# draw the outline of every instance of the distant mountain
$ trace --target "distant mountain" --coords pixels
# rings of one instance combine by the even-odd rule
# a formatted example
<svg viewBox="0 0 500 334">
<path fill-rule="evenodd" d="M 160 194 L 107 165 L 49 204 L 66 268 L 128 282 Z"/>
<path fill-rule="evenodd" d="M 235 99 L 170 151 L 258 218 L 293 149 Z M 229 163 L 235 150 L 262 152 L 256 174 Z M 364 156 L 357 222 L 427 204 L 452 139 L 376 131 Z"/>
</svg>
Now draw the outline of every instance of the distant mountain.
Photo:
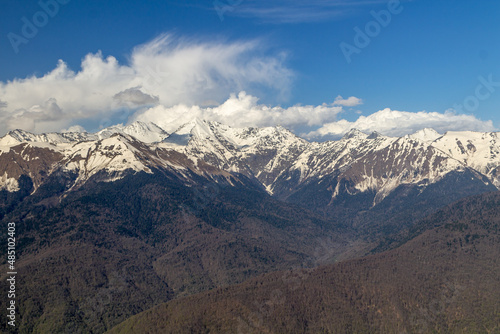
<svg viewBox="0 0 500 334">
<path fill-rule="evenodd" d="M 377 133 L 368 135 L 353 129 L 340 140 L 320 143 L 306 141 L 282 127 L 252 128 L 233 128 L 220 123 L 195 119 L 169 134 L 152 123 L 137 122 L 126 126 L 114 126 L 95 133 L 56 133 L 36 135 L 16 129 L 0 139 L 0 188 L 16 192 L 19 176 L 25 175 L 31 178 L 36 190 L 48 175 L 59 170 L 79 174 L 70 190 L 76 189 L 99 171 L 103 181 L 117 180 L 128 170 L 149 172 L 163 168 L 189 171 L 210 179 L 212 170 L 236 177 L 243 175 L 277 199 L 304 206 L 324 216 L 356 227 L 390 231 L 406 228 L 398 222 L 404 219 L 410 224 L 424 215 L 463 197 L 498 189 L 500 185 L 500 144 L 497 133 L 451 132 L 441 135 L 431 129 L 424 129 L 414 134 L 398 138 L 387 137 Z M 185 172 L 185 185 L 193 182 Z M 384 220 L 386 227 L 379 224 Z"/>
<path fill-rule="evenodd" d="M 155 124 L 150 122 L 148 123 L 138 121 L 126 126 L 121 125 L 117 126 L 112 126 L 104 129 L 98 132 L 97 135 L 100 139 L 104 138 L 108 138 L 117 133 L 129 135 L 145 143 L 149 143 L 160 142 L 169 136 L 169 134 Z"/>
<path fill-rule="evenodd" d="M 397 333 L 495 333 L 500 330 L 500 267 L 497 260 L 500 255 L 500 193 L 492 193 L 467 199 L 436 213 L 420 223 L 413 238 L 399 248 L 384 253 L 314 269 L 276 272 L 250 280 L 240 285 L 215 290 L 175 300 L 151 309 L 133 317 L 113 329 L 108 333 L 144 333 L 148 332 L 181 333 Z"/>
<path fill-rule="evenodd" d="M 497 188 L 500 187 L 500 168 L 499 164 L 500 156 L 500 136 L 498 132 L 488 133 L 466 131 L 464 132 L 448 132 L 444 135 L 436 139 L 432 144 L 433 146 L 468 166 L 487 176 L 488 180 L 494 184 Z"/>
</svg>

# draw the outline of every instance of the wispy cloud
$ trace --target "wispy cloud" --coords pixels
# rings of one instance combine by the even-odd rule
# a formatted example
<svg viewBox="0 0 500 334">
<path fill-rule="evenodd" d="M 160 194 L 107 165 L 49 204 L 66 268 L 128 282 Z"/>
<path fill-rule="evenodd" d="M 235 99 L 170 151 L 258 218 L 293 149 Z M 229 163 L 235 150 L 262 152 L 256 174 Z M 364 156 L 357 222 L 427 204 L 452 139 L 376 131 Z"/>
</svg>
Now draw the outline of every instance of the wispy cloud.
<svg viewBox="0 0 500 334">
<path fill-rule="evenodd" d="M 299 23 L 323 21 L 340 18 L 355 12 L 361 7 L 373 5 L 386 2 L 385 0 L 354 0 L 350 1 L 340 0 L 313 0 L 309 1 L 293 0 L 261 1 L 259 0 L 245 0 L 239 5 L 234 7 L 227 14 L 241 17 L 254 18 L 266 23 Z"/>
</svg>

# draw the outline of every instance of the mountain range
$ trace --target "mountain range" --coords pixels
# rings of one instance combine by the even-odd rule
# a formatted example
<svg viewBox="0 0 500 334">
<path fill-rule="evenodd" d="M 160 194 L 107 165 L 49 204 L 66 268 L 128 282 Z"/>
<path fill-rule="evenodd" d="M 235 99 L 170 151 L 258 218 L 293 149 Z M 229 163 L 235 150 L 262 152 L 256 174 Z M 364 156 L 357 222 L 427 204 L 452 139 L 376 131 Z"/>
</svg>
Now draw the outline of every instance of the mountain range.
<svg viewBox="0 0 500 334">
<path fill-rule="evenodd" d="M 430 185 L 443 180 L 451 173 L 467 174 L 490 189 L 500 188 L 500 143 L 498 133 L 450 132 L 441 135 L 429 128 L 400 138 L 388 137 L 375 133 L 368 135 L 354 129 L 348 132 L 341 140 L 318 143 L 305 141 L 283 127 L 253 128 L 233 128 L 219 123 L 195 119 L 169 134 L 153 123 L 136 122 L 127 126 L 114 126 L 95 133 L 52 133 L 37 135 L 20 130 L 12 131 L 0 139 L 3 176 L 0 185 L 1 189 L 16 190 L 17 178 L 25 173 L 33 179 L 36 188 L 44 181 L 32 172 L 29 165 L 35 165 L 49 175 L 53 171 L 61 169 L 78 173 L 78 184 L 87 180 L 97 172 L 104 171 L 109 174 L 111 180 L 128 170 L 149 172 L 156 167 L 175 169 L 181 174 L 185 168 L 202 174 L 207 165 L 234 175 L 241 174 L 256 181 L 270 194 L 282 200 L 301 193 L 309 185 L 322 183 L 328 190 L 332 204 L 342 193 L 353 195 L 370 192 L 374 194 L 372 206 L 378 205 L 401 185 L 417 185 L 423 192 Z M 43 161 L 34 163 L 35 158 Z"/>
<path fill-rule="evenodd" d="M 134 315 L 166 302 L 245 282 L 266 273 L 350 262 L 358 258 L 399 251 L 404 245 L 427 232 L 426 217 L 459 200 L 486 193 L 497 193 L 500 188 L 500 145 L 498 133 L 450 132 L 441 135 L 429 128 L 400 138 L 389 137 L 376 133 L 366 134 L 353 129 L 338 141 L 310 142 L 280 126 L 263 128 L 235 128 L 216 122 L 194 119 L 170 134 L 154 124 L 139 122 L 107 128 L 95 133 L 58 133 L 34 134 L 20 130 L 11 131 L 0 139 L 0 219 L 2 223 L 16 222 L 18 271 L 24 275 L 19 287 L 20 333 L 101 333 Z M 4 259 L 0 269 L 5 273 L 6 263 Z"/>
<path fill-rule="evenodd" d="M 24 174 L 31 179 L 35 190 L 54 172 L 72 173 L 77 175 L 66 190 L 71 192 L 98 174 L 101 181 L 115 181 L 131 173 L 151 173 L 155 170 L 170 171 L 185 185 L 196 183 L 195 176 L 206 180 L 234 185 L 244 179 L 276 199 L 306 207 L 316 213 L 354 227 L 365 228 L 389 212 L 394 217 L 411 221 L 463 197 L 500 188 L 500 142 L 498 133 L 448 132 L 442 135 L 431 129 L 425 129 L 413 134 L 398 138 L 384 136 L 378 133 L 366 134 L 354 129 L 338 141 L 308 142 L 282 127 L 252 128 L 233 128 L 220 123 L 195 119 L 169 134 L 153 123 L 136 122 L 127 126 L 114 126 L 95 133 L 53 133 L 37 135 L 19 130 L 12 131 L 0 139 L 0 167 L 3 172 L 0 181 L 0 190 L 17 191 L 19 177 Z M 388 219 L 385 228 L 396 231 L 403 226 Z"/>
</svg>

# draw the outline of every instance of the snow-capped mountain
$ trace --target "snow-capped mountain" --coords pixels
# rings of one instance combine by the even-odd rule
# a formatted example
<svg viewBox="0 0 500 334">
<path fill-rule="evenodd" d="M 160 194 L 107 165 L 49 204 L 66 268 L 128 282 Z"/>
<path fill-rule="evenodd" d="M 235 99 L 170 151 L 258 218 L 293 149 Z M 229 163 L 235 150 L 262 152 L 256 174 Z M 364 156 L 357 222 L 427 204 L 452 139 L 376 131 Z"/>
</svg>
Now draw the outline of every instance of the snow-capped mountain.
<svg viewBox="0 0 500 334">
<path fill-rule="evenodd" d="M 378 203 L 399 186 L 403 184 L 418 184 L 420 188 L 437 182 L 452 171 L 461 172 L 469 170 L 480 179 L 485 171 L 490 176 L 492 184 L 498 185 L 498 180 L 494 180 L 500 159 L 496 158 L 478 161 L 474 164 L 461 157 L 445 152 L 439 139 L 445 137 L 431 129 L 424 129 L 414 134 L 398 138 L 387 137 L 377 133 L 368 135 L 354 129 L 345 135 L 341 140 L 318 143 L 310 143 L 298 137 L 282 127 L 256 128 L 232 128 L 216 122 L 194 120 L 176 131 L 161 144 L 185 154 L 190 157 L 204 161 L 221 169 L 255 177 L 272 194 L 282 197 L 287 197 L 302 186 L 329 176 L 341 180 L 347 181 L 352 185 L 348 190 L 351 194 L 372 191 L 378 193 L 373 203 Z M 333 200 L 340 192 L 340 183 L 336 183 L 331 192 Z"/>
<path fill-rule="evenodd" d="M 281 126 L 261 128 L 234 128 L 220 123 L 195 119 L 169 134 L 154 124 L 138 122 L 125 126 L 114 126 L 95 133 L 65 133 L 33 134 L 19 130 L 12 131 L 0 139 L 0 189 L 16 192 L 21 175 L 29 176 L 37 189 L 48 176 L 57 171 L 76 174 L 71 190 L 98 174 L 101 181 L 113 181 L 124 177 L 127 173 L 169 171 L 187 183 L 194 182 L 195 175 L 218 182 L 235 183 L 241 176 L 258 184 L 269 194 L 281 199 L 302 203 L 308 197 L 318 206 L 329 207 L 349 196 L 370 194 L 365 201 L 374 207 L 402 187 L 410 187 L 423 194 L 427 188 L 455 175 L 460 182 L 471 181 L 474 192 L 500 189 L 500 146 L 498 133 L 450 132 L 442 135 L 431 129 L 425 129 L 400 138 L 388 137 L 377 133 L 367 134 L 353 129 L 340 140 L 319 143 L 306 141 Z"/>
<path fill-rule="evenodd" d="M 74 143 L 85 141 L 92 141 L 109 138 L 115 134 L 129 135 L 145 143 L 149 143 L 160 142 L 170 135 L 152 122 L 147 123 L 138 121 L 126 126 L 117 125 L 106 128 L 96 133 L 78 132 L 49 133 L 37 134 L 33 134 L 23 130 L 13 130 L 0 139 L 0 148 L 15 145 L 23 142 L 40 143 L 47 143 L 57 145 L 59 144 Z"/>
<path fill-rule="evenodd" d="M 257 178 L 265 188 L 269 188 L 282 171 L 290 167 L 301 152 L 310 144 L 306 141 L 298 137 L 283 127 L 250 128 L 233 128 L 217 122 L 209 122 L 197 119 L 180 128 L 165 140 L 163 145 L 179 151 L 194 159 L 198 159 L 224 170 Z"/>
<path fill-rule="evenodd" d="M 425 128 L 423 129 L 418 131 L 412 134 L 405 136 L 408 138 L 422 141 L 426 143 L 430 143 L 442 136 L 438 132 L 433 129 L 429 128 Z"/>
<path fill-rule="evenodd" d="M 500 138 L 498 132 L 486 133 L 465 131 L 467 132 L 448 132 L 434 141 L 432 146 L 442 151 L 446 154 L 485 175 L 498 188 L 500 188 Z"/>
<path fill-rule="evenodd" d="M 0 149 L 3 147 L 7 147 L 19 144 L 24 142 L 41 143 L 47 143 L 57 145 L 57 144 L 70 143 L 74 142 L 83 141 L 94 140 L 99 139 L 99 136 L 95 134 L 91 134 L 84 132 L 49 133 L 37 134 L 33 134 L 23 130 L 13 130 L 0 139 Z"/>
<path fill-rule="evenodd" d="M 37 135 L 18 130 L 10 132 L 0 140 L 0 190 L 16 191 L 19 189 L 18 180 L 23 175 L 28 176 L 33 183 L 35 190 L 53 173 L 60 172 L 76 175 L 69 189 L 74 189 L 99 173 L 99 181 L 112 181 L 120 179 L 129 173 L 145 172 L 152 173 L 156 170 L 168 171 L 187 184 L 191 183 L 194 175 L 200 175 L 208 179 L 226 180 L 231 185 L 237 178 L 222 170 L 216 170 L 208 164 L 200 163 L 194 165 L 193 161 L 181 153 L 139 140 L 137 136 L 151 140 L 161 139 L 165 132 L 154 126 L 139 123 L 126 127 L 113 127 L 94 134 L 56 133 Z M 145 128 L 151 128 L 151 132 L 144 131 Z M 124 132 L 133 133 L 136 137 Z"/>
<path fill-rule="evenodd" d="M 104 129 L 98 132 L 97 135 L 100 138 L 108 138 L 114 134 L 118 133 L 132 136 L 141 141 L 145 143 L 149 143 L 160 142 L 169 136 L 169 134 L 161 128 L 155 124 L 150 122 L 147 123 L 139 121 L 138 121 L 126 126 L 120 125 L 112 126 Z"/>
</svg>

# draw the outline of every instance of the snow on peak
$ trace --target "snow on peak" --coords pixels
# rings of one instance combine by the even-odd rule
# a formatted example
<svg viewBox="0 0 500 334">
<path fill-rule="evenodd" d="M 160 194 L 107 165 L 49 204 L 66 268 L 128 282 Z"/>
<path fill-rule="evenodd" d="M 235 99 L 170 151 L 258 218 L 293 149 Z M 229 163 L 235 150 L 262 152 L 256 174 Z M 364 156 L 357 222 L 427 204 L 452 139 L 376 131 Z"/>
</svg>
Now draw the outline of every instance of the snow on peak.
<svg viewBox="0 0 500 334">
<path fill-rule="evenodd" d="M 182 135 L 191 135 L 195 133 L 199 133 L 210 132 L 208 129 L 209 125 L 209 122 L 203 120 L 198 118 L 195 118 L 190 121 L 182 125 L 178 128 L 171 134 Z"/>
<path fill-rule="evenodd" d="M 144 123 L 146 122 L 137 121 L 126 126 L 121 125 L 117 125 L 106 128 L 102 130 L 97 133 L 100 138 L 108 138 L 117 133 L 130 135 L 143 142 L 148 143 L 160 142 L 168 137 L 168 133 L 154 123 L 150 122 Z"/>
<path fill-rule="evenodd" d="M 9 132 L 4 138 L 8 136 L 11 140 L 18 142 L 31 141 L 35 141 L 37 136 L 37 135 L 31 133 L 23 130 L 17 129 Z"/>
<path fill-rule="evenodd" d="M 17 129 L 11 131 L 6 135 L 0 139 L 0 146 L 10 146 L 15 145 L 22 142 L 32 142 L 41 143 L 58 144 L 76 142 L 81 141 L 92 140 L 96 139 L 91 134 L 78 132 L 54 133 L 35 134 L 22 130 Z"/>
<path fill-rule="evenodd" d="M 376 131 L 374 131 L 366 138 L 369 139 L 375 139 L 379 138 L 384 137 L 383 135 Z"/>
<path fill-rule="evenodd" d="M 12 146 L 20 143 L 24 141 L 28 141 L 29 137 L 27 139 L 24 135 L 24 131 L 20 130 L 13 130 L 15 131 L 11 131 L 4 136 L 4 137 L 0 138 L 0 146 Z"/>
<path fill-rule="evenodd" d="M 0 154 L 21 143 L 28 142 L 30 146 L 49 148 L 65 156 L 67 168 L 79 171 L 83 180 L 101 169 L 119 174 L 128 169 L 136 171 L 147 170 L 151 167 L 168 165 L 168 161 L 156 155 L 156 150 L 174 150 L 186 156 L 196 167 L 200 161 L 228 172 L 238 172 L 258 179 L 269 191 L 281 178 L 298 176 L 298 182 L 307 182 L 311 179 L 349 170 L 363 170 L 365 181 L 357 181 L 356 189 L 360 190 L 383 186 L 384 192 L 394 189 L 385 183 L 388 179 L 371 171 L 364 171 L 365 166 L 378 163 L 388 169 L 387 175 L 399 165 L 400 169 L 396 174 L 403 175 L 401 171 L 410 167 L 419 170 L 429 161 L 428 166 L 439 166 L 423 176 L 434 181 L 454 168 L 467 166 L 490 178 L 491 182 L 500 189 L 500 140 L 498 133 L 464 132 L 448 132 L 442 135 L 430 128 L 423 129 L 412 134 L 399 138 L 388 137 L 375 132 L 369 135 L 357 129 L 350 129 L 341 140 L 318 143 L 311 143 L 301 138 L 282 126 L 236 128 L 221 123 L 195 118 L 180 127 L 170 135 L 154 123 L 136 122 L 126 125 L 117 125 L 102 130 L 95 134 L 83 133 L 58 133 L 34 134 L 20 130 L 13 130 L 0 139 Z M 411 179 L 390 178 L 394 186 Z M 15 188 L 13 183 L 5 176 L 0 183 Z M 438 165 L 434 164 L 436 156 L 439 161 L 454 160 Z M 362 167 L 355 168 L 358 161 Z"/>
<path fill-rule="evenodd" d="M 191 121 L 181 126 L 162 142 L 186 146 L 192 138 L 198 138 L 199 140 L 210 139 L 216 141 L 224 141 L 236 147 L 248 147 L 267 143 L 271 145 L 282 143 L 290 143 L 294 141 L 299 141 L 304 142 L 306 141 L 298 137 L 290 131 L 282 126 L 258 128 L 252 127 L 239 128 L 230 126 L 214 121 L 207 121 L 196 118 Z"/>
<path fill-rule="evenodd" d="M 484 132 L 462 131 L 450 131 L 431 143 L 432 146 L 439 149 L 455 159 L 456 159 L 471 167 L 490 178 L 495 186 L 500 189 L 500 179 L 498 171 L 500 170 L 500 138 L 497 132 Z"/>
<path fill-rule="evenodd" d="M 407 136 L 410 139 L 418 140 L 427 143 L 432 142 L 441 137 L 442 135 L 438 133 L 438 132 L 431 128 L 424 128 L 412 134 Z"/>
<path fill-rule="evenodd" d="M 350 130 L 341 138 L 344 139 L 344 140 L 356 138 L 357 139 L 364 139 L 368 138 L 368 135 L 364 133 L 357 129 L 354 128 Z"/>
</svg>

